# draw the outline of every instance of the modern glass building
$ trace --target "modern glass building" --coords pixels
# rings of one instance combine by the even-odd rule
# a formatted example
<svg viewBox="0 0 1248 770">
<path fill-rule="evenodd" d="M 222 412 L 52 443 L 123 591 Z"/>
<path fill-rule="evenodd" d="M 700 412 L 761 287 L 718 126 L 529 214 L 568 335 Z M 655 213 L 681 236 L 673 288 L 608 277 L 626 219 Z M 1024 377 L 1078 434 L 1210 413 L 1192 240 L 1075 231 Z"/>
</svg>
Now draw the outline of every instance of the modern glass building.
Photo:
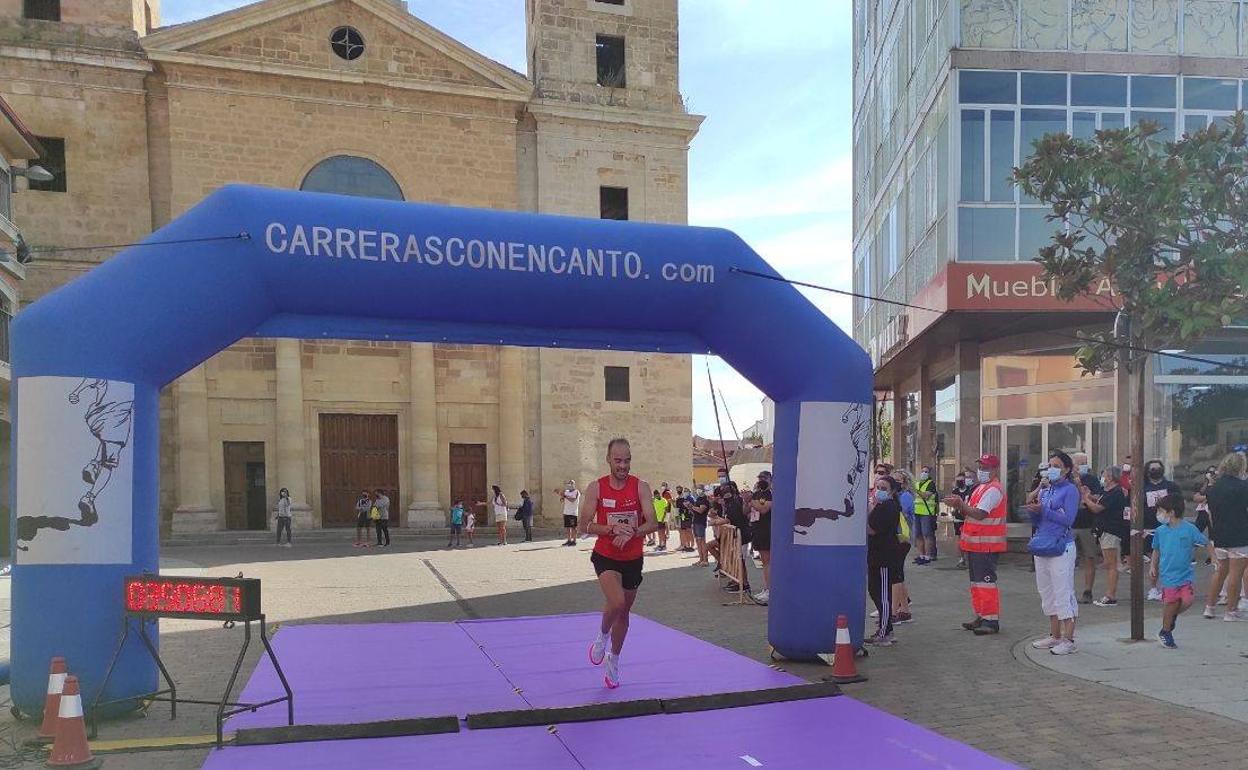
<svg viewBox="0 0 1248 770">
<path fill-rule="evenodd" d="M 1097 468 L 1122 460 L 1128 450 L 1129 419 L 1116 394 L 1129 391 L 1120 375 L 1082 376 L 1073 359 L 1076 331 L 1107 328 L 1113 319 L 1112 288 L 1069 304 L 1058 301 L 1032 258 L 1052 233 L 1044 209 L 1009 183 L 1010 170 L 1031 154 L 1033 140 L 1057 130 L 1088 138 L 1096 130 L 1151 120 L 1173 138 L 1248 106 L 1248 0 L 854 0 L 854 288 L 859 293 L 918 306 L 912 309 L 871 300 L 855 300 L 854 336 L 873 355 L 877 394 L 892 401 L 894 459 L 905 466 L 936 465 L 943 485 L 984 450 L 1000 454 L 1006 464 L 1012 500 L 1017 500 L 1050 450 L 1086 451 Z M 1248 376 L 1226 364 L 1248 364 L 1248 322 L 1215 335 L 1190 351 L 1223 367 L 1155 355 L 1149 364 L 1147 455 L 1164 460 L 1177 481 L 1189 487 L 1200 472 L 1236 444 L 1248 443 Z"/>
</svg>

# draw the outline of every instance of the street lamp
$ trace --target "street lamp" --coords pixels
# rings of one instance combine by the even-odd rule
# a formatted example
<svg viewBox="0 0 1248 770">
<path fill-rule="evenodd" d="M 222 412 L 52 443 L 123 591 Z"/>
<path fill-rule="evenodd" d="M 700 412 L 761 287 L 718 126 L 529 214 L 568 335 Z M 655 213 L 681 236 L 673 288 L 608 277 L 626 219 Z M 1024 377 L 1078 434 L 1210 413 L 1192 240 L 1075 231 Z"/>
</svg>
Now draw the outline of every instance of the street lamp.
<svg viewBox="0 0 1248 770">
<path fill-rule="evenodd" d="M 26 167 L 10 166 L 10 174 L 15 177 L 22 176 L 27 178 L 32 181 L 41 182 L 49 182 L 55 179 L 54 175 L 43 167 L 37 164 L 33 164 Z"/>
</svg>

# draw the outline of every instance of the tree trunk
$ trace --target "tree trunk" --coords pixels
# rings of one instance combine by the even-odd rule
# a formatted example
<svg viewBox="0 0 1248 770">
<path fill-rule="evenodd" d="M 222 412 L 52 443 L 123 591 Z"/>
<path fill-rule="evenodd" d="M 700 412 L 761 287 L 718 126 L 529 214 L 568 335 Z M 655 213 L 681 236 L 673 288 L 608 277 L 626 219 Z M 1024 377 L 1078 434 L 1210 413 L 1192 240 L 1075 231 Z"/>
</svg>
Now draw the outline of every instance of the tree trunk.
<svg viewBox="0 0 1248 770">
<path fill-rule="evenodd" d="M 1134 418 L 1131 428 L 1131 447 L 1132 469 L 1130 501 L 1131 505 L 1131 555 L 1130 559 L 1131 575 L 1131 639 L 1137 641 L 1144 640 L 1144 613 L 1145 589 L 1143 561 L 1144 527 L 1144 448 L 1145 401 L 1147 381 L 1147 357 L 1140 356 L 1133 367 L 1136 380 L 1136 401 L 1133 412 Z"/>
</svg>

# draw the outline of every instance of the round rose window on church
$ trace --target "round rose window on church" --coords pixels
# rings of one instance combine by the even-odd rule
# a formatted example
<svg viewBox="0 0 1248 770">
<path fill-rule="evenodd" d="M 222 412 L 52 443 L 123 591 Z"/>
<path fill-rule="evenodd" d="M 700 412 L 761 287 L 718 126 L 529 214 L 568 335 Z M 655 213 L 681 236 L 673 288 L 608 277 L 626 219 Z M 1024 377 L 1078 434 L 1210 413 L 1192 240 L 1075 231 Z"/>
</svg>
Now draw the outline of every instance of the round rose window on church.
<svg viewBox="0 0 1248 770">
<path fill-rule="evenodd" d="M 330 37 L 330 46 L 334 53 L 342 59 L 350 61 L 357 59 L 364 53 L 365 45 L 361 33 L 355 28 L 348 26 L 340 26 L 332 31 Z"/>
</svg>

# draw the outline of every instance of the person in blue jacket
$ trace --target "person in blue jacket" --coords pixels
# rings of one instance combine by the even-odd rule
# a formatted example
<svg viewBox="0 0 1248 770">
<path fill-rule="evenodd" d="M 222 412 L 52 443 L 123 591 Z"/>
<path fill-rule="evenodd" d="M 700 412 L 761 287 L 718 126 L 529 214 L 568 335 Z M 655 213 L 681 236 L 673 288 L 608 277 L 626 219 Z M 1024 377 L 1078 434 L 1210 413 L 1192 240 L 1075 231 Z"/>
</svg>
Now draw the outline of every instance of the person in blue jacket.
<svg viewBox="0 0 1248 770">
<path fill-rule="evenodd" d="M 1034 556 L 1036 580 L 1044 612 L 1050 618 L 1050 635 L 1035 641 L 1031 644 L 1037 649 L 1047 649 L 1056 656 L 1077 652 L 1074 636 L 1078 607 L 1074 586 L 1076 551 L 1072 527 L 1080 505 L 1080 493 L 1072 478 L 1074 467 L 1072 458 L 1064 452 L 1053 452 L 1044 476 L 1049 485 L 1040 492 L 1038 503 L 1023 506 L 1023 510 L 1029 513 L 1036 528 L 1036 539 L 1054 540 L 1062 551 L 1056 556 Z"/>
</svg>

